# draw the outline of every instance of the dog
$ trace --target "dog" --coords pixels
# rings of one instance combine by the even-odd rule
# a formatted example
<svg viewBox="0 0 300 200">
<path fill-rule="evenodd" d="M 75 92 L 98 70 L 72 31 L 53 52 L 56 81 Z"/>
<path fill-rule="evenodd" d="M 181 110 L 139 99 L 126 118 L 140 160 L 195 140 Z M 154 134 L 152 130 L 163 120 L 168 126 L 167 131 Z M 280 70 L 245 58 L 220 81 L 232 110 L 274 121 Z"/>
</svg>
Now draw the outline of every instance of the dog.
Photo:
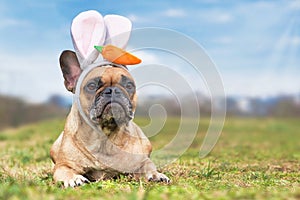
<svg viewBox="0 0 300 200">
<path fill-rule="evenodd" d="M 130 174 L 137 178 L 145 178 L 149 181 L 154 181 L 170 183 L 170 179 L 162 173 L 159 173 L 155 165 L 150 159 L 150 154 L 152 149 L 151 144 L 140 128 L 132 121 L 137 102 L 136 87 L 134 80 L 128 71 L 125 67 L 116 66 L 112 63 L 107 65 L 94 67 L 83 79 L 80 88 L 76 88 L 76 84 L 82 72 L 76 53 L 70 50 L 66 50 L 61 53 L 59 60 L 64 79 L 64 83 L 67 90 L 73 93 L 79 89 L 80 108 L 79 109 L 78 102 L 74 102 L 66 121 L 64 129 L 51 148 L 50 153 L 54 166 L 54 173 L 53 177 L 55 182 L 63 182 L 64 187 L 75 187 L 91 181 L 98 181 L 118 176 L 120 174 Z M 88 119 L 88 123 L 84 118 L 80 111 L 81 110 Z"/>
</svg>

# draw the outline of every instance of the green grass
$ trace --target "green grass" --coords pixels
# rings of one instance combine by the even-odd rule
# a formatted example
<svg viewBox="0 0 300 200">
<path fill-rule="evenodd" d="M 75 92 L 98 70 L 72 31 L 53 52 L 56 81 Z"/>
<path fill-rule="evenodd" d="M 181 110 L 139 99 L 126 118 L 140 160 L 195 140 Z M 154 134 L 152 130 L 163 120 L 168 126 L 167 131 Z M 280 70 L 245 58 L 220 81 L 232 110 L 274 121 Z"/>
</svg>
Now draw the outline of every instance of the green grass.
<svg viewBox="0 0 300 200">
<path fill-rule="evenodd" d="M 117 179 L 88 184 L 74 189 L 62 189 L 60 184 L 54 184 L 52 174 L 52 165 L 49 154 L 49 148 L 63 128 L 64 120 L 53 120 L 25 126 L 20 128 L 7 130 L 0 132 L 0 199 L 127 199 L 252 199 L 300 199 L 300 130 L 299 119 L 249 119 L 227 118 L 221 137 L 213 150 L 204 160 L 198 157 L 200 147 L 209 122 L 208 119 L 201 119 L 199 131 L 194 141 L 188 150 L 175 162 L 160 169 L 172 179 L 171 185 L 142 181 L 134 181 L 124 176 Z M 178 119 L 169 119 L 161 134 L 151 138 L 154 148 L 159 148 L 173 138 L 178 126 Z M 142 125 L 148 122 L 144 119 L 136 119 L 137 123 Z"/>
</svg>

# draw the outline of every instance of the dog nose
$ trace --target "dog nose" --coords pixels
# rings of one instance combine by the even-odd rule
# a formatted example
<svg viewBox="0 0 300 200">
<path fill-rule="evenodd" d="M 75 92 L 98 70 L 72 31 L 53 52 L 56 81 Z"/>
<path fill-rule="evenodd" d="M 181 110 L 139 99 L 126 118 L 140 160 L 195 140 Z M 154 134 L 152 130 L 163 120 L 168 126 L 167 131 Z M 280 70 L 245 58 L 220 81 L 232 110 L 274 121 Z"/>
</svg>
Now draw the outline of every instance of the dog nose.
<svg viewBox="0 0 300 200">
<path fill-rule="evenodd" d="M 122 92 L 120 88 L 116 87 L 107 87 L 103 92 L 104 95 L 107 96 L 117 95 L 121 95 Z"/>
</svg>

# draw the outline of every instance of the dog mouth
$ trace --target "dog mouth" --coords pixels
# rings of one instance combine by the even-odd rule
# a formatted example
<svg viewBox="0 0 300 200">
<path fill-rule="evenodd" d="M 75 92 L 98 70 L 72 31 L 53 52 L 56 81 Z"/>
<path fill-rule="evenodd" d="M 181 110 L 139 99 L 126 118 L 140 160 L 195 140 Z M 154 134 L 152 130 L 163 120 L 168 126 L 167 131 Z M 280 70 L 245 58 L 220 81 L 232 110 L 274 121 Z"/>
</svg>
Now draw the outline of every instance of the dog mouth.
<svg viewBox="0 0 300 200">
<path fill-rule="evenodd" d="M 102 129 L 106 128 L 110 130 L 114 130 L 124 124 L 125 124 L 130 121 L 133 117 L 132 107 L 130 102 L 129 101 L 125 102 L 121 102 L 114 100 L 115 101 L 110 101 L 104 102 L 100 100 L 95 104 L 90 111 L 90 119 L 95 123 L 100 125 Z"/>
</svg>

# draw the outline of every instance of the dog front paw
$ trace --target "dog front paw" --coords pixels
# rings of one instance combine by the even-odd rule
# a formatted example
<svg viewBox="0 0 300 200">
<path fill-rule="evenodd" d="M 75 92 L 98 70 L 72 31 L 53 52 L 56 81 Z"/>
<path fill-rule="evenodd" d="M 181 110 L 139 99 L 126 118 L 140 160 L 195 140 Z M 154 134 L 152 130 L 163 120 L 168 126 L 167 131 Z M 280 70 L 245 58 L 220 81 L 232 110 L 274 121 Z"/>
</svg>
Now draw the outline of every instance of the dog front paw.
<svg viewBox="0 0 300 200">
<path fill-rule="evenodd" d="M 152 173 L 147 175 L 147 177 L 146 177 L 148 181 L 160 182 L 171 183 L 171 181 L 166 175 L 162 173 L 156 172 L 157 173 Z"/>
<path fill-rule="evenodd" d="M 65 189 L 66 188 L 70 187 L 73 188 L 77 186 L 80 186 L 86 183 L 89 183 L 90 181 L 88 179 L 81 175 L 76 174 L 71 170 L 65 167 L 57 168 L 54 174 L 54 180 L 57 182 L 62 182 Z"/>
<path fill-rule="evenodd" d="M 73 177 L 72 178 L 68 180 L 64 180 L 63 183 L 64 187 L 66 188 L 70 187 L 72 188 L 83 185 L 83 184 L 88 183 L 89 183 L 89 180 L 83 176 L 81 175 L 73 175 Z"/>
</svg>

